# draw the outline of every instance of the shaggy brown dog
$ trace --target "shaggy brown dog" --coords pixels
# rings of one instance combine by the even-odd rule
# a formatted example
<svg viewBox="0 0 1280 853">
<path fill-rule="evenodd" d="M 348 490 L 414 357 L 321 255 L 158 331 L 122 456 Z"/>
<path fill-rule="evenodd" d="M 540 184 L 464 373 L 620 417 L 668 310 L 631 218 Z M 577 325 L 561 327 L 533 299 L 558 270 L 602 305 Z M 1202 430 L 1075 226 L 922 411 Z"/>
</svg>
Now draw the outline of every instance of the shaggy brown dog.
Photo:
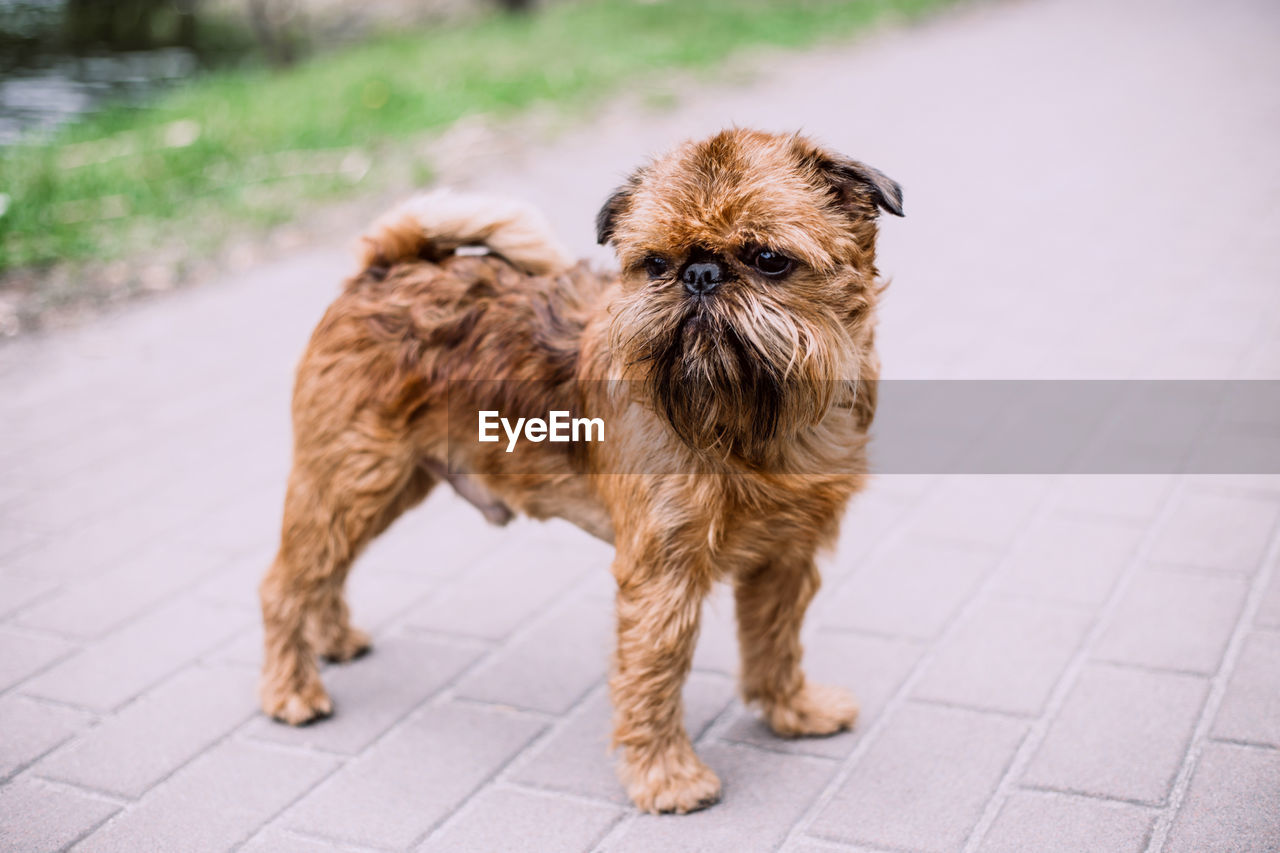
<svg viewBox="0 0 1280 853">
<path fill-rule="evenodd" d="M 622 748 L 620 775 L 636 805 L 647 811 L 689 812 L 717 800 L 720 781 L 696 755 L 682 723 L 682 685 L 689 672 L 703 597 L 720 578 L 735 585 L 743 692 L 780 736 L 825 735 L 853 725 L 858 707 L 850 695 L 805 680 L 799 638 L 803 615 L 819 584 L 814 552 L 834 541 L 846 501 L 861 487 L 878 370 L 873 344 L 878 209 L 901 215 L 901 189 L 877 170 L 832 153 L 801 137 L 733 129 L 679 148 L 640 170 L 608 201 L 598 217 L 598 239 L 616 246 L 622 274 L 608 277 L 570 263 L 535 212 L 510 203 L 441 194 L 420 197 L 382 219 L 366 238 L 364 265 L 320 321 L 299 368 L 294 400 L 295 449 L 278 555 L 260 588 L 267 641 L 260 696 L 267 714 L 300 725 L 332 711 L 314 656 L 347 661 L 369 648 L 369 636 L 351 625 L 342 591 L 350 564 L 364 546 L 443 478 L 498 523 L 517 511 L 536 518 L 563 517 L 616 546 L 617 645 L 610 685 L 615 708 L 614 743 Z M 521 416 L 563 410 L 602 419 L 607 441 L 588 443 L 478 441 L 477 418 L 481 409 Z M 487 257 L 453 252 L 470 243 L 489 247 Z"/>
</svg>

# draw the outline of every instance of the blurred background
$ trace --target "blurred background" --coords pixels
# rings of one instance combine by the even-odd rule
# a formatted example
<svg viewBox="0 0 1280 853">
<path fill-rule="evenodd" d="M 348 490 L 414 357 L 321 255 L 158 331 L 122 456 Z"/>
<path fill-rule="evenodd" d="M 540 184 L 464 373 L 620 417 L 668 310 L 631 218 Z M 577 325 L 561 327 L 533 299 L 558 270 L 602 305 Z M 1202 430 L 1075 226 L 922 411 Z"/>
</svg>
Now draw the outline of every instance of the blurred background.
<svg viewBox="0 0 1280 853">
<path fill-rule="evenodd" d="M 363 4 L 321 0 L 0 0 L 0 334 L 10 335 L 143 292 L 164 290 L 248 258 L 273 227 L 292 222 L 275 245 L 293 246 L 316 219 L 310 205 L 410 188 L 430 181 L 443 161 L 467 153 L 498 121 L 522 114 L 520 136 L 530 136 L 624 87 L 640 87 L 650 107 L 674 102 L 674 93 L 655 78 L 663 71 L 690 69 L 723 74 L 722 60 L 740 49 L 770 46 L 795 47 L 847 35 L 889 16 L 917 15 L 947 0 L 869 0 L 857 3 L 708 0 L 379 0 Z"/>
</svg>

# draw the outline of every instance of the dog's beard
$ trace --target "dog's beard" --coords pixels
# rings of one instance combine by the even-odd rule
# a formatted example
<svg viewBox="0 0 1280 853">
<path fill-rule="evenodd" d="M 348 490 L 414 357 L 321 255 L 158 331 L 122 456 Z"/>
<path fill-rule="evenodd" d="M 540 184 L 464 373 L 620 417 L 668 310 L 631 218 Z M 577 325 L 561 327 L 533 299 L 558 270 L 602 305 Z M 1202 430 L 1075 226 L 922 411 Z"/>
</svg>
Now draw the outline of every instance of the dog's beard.
<svg viewBox="0 0 1280 853">
<path fill-rule="evenodd" d="M 813 306 L 805 306 L 805 317 L 762 295 L 741 292 L 696 299 L 650 295 L 631 301 L 616 315 L 612 330 L 615 349 L 627 367 L 627 375 L 640 381 L 650 404 L 685 444 L 695 450 L 725 457 L 734 455 L 759 466 L 777 458 L 796 433 L 821 421 L 836 398 L 851 387 L 855 357 L 851 340 L 834 315 Z"/>
</svg>

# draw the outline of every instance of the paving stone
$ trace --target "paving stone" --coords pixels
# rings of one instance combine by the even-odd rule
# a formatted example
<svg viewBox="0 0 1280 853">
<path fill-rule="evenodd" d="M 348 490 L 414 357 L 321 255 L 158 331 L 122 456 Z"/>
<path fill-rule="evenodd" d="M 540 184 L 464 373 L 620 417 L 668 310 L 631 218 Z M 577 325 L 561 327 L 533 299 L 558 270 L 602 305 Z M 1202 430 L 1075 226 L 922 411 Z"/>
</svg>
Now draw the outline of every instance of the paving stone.
<svg viewBox="0 0 1280 853">
<path fill-rule="evenodd" d="M 775 751 L 838 758 L 848 755 L 879 717 L 885 706 L 920 658 L 924 648 L 919 644 L 895 639 L 845 633 L 819 632 L 806 645 L 805 666 L 807 677 L 816 683 L 834 685 L 850 690 L 860 703 L 861 709 L 853 731 L 831 737 L 783 739 L 774 734 L 762 720 L 756 708 L 738 708 L 728 723 L 719 732 L 719 737 L 730 741 L 748 744 Z"/>
<path fill-rule="evenodd" d="M 964 475 L 948 477 L 929 497 L 928 502 L 909 523 L 907 535 L 959 541 L 999 548 L 1009 544 L 1048 489 L 1049 479 L 1042 477 L 1025 476 Z"/>
<path fill-rule="evenodd" d="M 527 540 L 509 544 L 460 576 L 410 613 L 405 620 L 408 625 L 441 633 L 451 633 L 491 640 L 503 639 L 570 586 L 587 571 L 608 571 L 607 565 L 600 565 L 593 559 L 583 561 L 575 549 L 564 543 L 531 542 Z M 587 553 L 594 556 L 596 552 L 593 546 Z"/>
<path fill-rule="evenodd" d="M 982 709 L 1038 716 L 1091 624 L 1093 615 L 1073 608 L 1021 600 L 988 599 L 970 612 L 928 665 L 912 694 L 916 697 Z"/>
<path fill-rule="evenodd" d="M 49 579 L 26 576 L 0 571 L 0 618 L 4 618 L 57 588 L 57 584 Z"/>
<path fill-rule="evenodd" d="M 1085 667 L 1026 770 L 1023 782 L 1035 786 L 1157 804 L 1164 802 L 1181 763 L 1197 721 L 1208 687 L 1206 679 L 1181 674 L 1159 673 L 1100 665 Z"/>
<path fill-rule="evenodd" d="M 289 726 L 261 716 L 246 729 L 252 736 L 284 744 L 315 747 L 333 752 L 357 754 L 447 684 L 459 673 L 479 657 L 481 650 L 475 647 L 401 635 L 382 637 L 374 650 L 366 657 L 324 669 L 323 678 L 334 704 L 334 716 L 303 727 Z"/>
<path fill-rule="evenodd" d="M 1000 568 L 994 582 L 994 588 L 1002 592 L 1035 598 L 1098 607 L 1105 601 L 1132 557 L 1143 534 L 1142 528 L 1107 518 L 1060 515 L 1050 517 L 1030 531 Z"/>
<path fill-rule="evenodd" d="M 87 581 L 71 584 L 61 592 L 20 613 L 15 620 L 18 624 L 54 632 L 80 639 L 89 639 L 100 635 L 141 613 L 214 570 L 226 559 L 219 554 L 195 550 L 185 545 L 159 544 L 132 555 Z"/>
<path fill-rule="evenodd" d="M 243 616 L 191 600 L 180 599 L 131 622 L 27 683 L 23 689 L 24 693 L 101 711 L 112 710 L 143 691 L 183 664 L 242 628 L 245 622 Z"/>
<path fill-rule="evenodd" d="M 458 806 L 471 793 L 519 752 L 544 727 L 542 723 L 510 712 L 476 706 L 448 705 L 430 708 L 361 755 L 296 805 L 281 821 L 284 827 L 363 845 L 399 849 L 411 845 Z"/>
<path fill-rule="evenodd" d="M 1254 623 L 1257 627 L 1266 628 L 1280 629 L 1280 566 L 1273 568 L 1273 574 L 1255 614 Z"/>
<path fill-rule="evenodd" d="M 76 649 L 72 643 L 57 639 L 23 632 L 0 629 L 0 690 L 7 689 Z"/>
<path fill-rule="evenodd" d="M 935 541 L 919 541 L 909 538 L 857 570 L 822 610 L 825 624 L 830 627 L 846 628 L 915 639 L 932 639 L 940 633 L 996 563 L 999 555 L 989 550 L 964 548 Z"/>
<path fill-rule="evenodd" d="M 541 793 L 507 788 L 492 788 L 478 794 L 455 819 L 419 849 L 423 853 L 489 853 L 500 850 L 506 853 L 570 853 L 590 851 L 622 814 L 618 808 L 569 800 Z"/>
<path fill-rule="evenodd" d="M 247 839 L 253 832 L 331 772 L 337 764 L 332 759 L 278 750 L 229 739 L 197 758 L 164 783 L 151 790 L 139 803 L 93 833 L 74 849 L 79 853 L 131 853 L 142 850 L 224 851 Z"/>
<path fill-rule="evenodd" d="M 10 695 L 0 698 L 0 732 L 5 733 L 0 740 L 0 781 L 66 740 L 89 724 L 90 718 L 87 714 L 70 709 L 38 702 L 21 696 Z"/>
<path fill-rule="evenodd" d="M 56 788 L 34 780 L 18 779 L 0 789 L 0 849 L 14 853 L 41 853 L 66 847 L 119 809 L 118 805 L 61 788 Z"/>
<path fill-rule="evenodd" d="M 1015 792 L 1005 804 L 979 848 L 980 853 L 1023 853 L 1034 850 L 1038 853 L 1141 853 L 1145 850 L 1154 818 L 1151 813 L 1131 805 L 1064 795 L 1035 792 Z"/>
<path fill-rule="evenodd" d="M 739 665 L 739 651 L 736 632 L 736 618 L 733 592 L 729 585 L 721 583 L 717 585 L 707 597 L 703 606 L 698 639 L 692 666 L 697 671 L 712 672 L 733 676 L 737 673 Z"/>
<path fill-rule="evenodd" d="M 193 520 L 199 513 L 189 506 L 173 503 L 151 502 L 141 505 L 127 503 L 85 522 L 66 527 L 53 536 L 15 554 L 5 562 L 6 569 L 14 574 L 50 581 L 61 582 L 91 577 L 107 566 L 117 564 L 148 545 L 157 537 Z"/>
<path fill-rule="evenodd" d="M 351 853 L 360 849 L 351 846 L 318 838 L 284 831 L 268 826 L 239 849 L 240 853 Z"/>
<path fill-rule="evenodd" d="M 824 584 L 836 583 L 848 575 L 876 547 L 882 543 L 894 526 L 898 524 L 914 505 L 914 500 L 876 489 L 880 482 L 876 479 L 870 489 L 854 498 L 844 518 L 835 550 L 829 559 L 821 561 Z"/>
<path fill-rule="evenodd" d="M 1247 638 L 1229 682 L 1212 731 L 1214 737 L 1280 747 L 1280 635 L 1261 631 Z"/>
<path fill-rule="evenodd" d="M 595 684 L 606 676 L 613 644 L 614 626 L 613 607 L 590 598 L 573 601 L 527 632 L 517 636 L 490 659 L 462 677 L 456 686 L 459 697 L 557 714 L 564 714 Z"/>
<path fill-rule="evenodd" d="M 966 710 L 908 704 L 901 708 L 855 767 L 852 774 L 808 828 L 811 835 L 847 842 L 925 851 L 958 851 L 980 818 L 987 802 L 1006 770 L 1026 732 L 1026 726 L 1014 720 Z"/>
<path fill-rule="evenodd" d="M 599 690 L 570 714 L 562 728 L 512 767 L 508 777 L 511 781 L 544 789 L 564 792 L 624 804 L 629 802 L 616 776 L 615 759 L 609 748 L 612 712 L 606 691 Z M 732 701 L 734 694 L 733 682 L 721 676 L 695 672 L 690 677 L 684 689 L 685 727 L 695 743 L 711 723 Z"/>
<path fill-rule="evenodd" d="M 1052 498 L 1054 506 L 1067 512 L 1091 515 L 1104 515 L 1136 522 L 1145 521 L 1156 517 L 1173 487 L 1174 477 L 1167 475 L 1070 475 L 1060 478 L 1058 490 Z"/>
<path fill-rule="evenodd" d="M 1280 515 L 1280 500 L 1193 489 L 1189 489 L 1180 495 L 1171 515 L 1167 518 L 1152 548 L 1150 559 L 1156 562 L 1190 565 L 1230 572 L 1251 573 L 1257 570 Z"/>
<path fill-rule="evenodd" d="M 1216 672 L 1247 593 L 1247 583 L 1241 578 L 1219 577 L 1187 572 L 1154 570 L 1137 573 L 1114 611 L 1092 653 L 1096 659 L 1173 670 L 1209 674 Z"/>
<path fill-rule="evenodd" d="M 1192 779 L 1191 786 L 1173 825 L 1164 850 L 1168 853 L 1236 853 L 1240 851 L 1272 851 L 1280 849 L 1280 752 L 1229 744 L 1210 743 L 1202 753 Z"/>
<path fill-rule="evenodd" d="M 740 853 L 752 850 L 773 850 L 783 841 L 794 823 L 804 815 L 812 801 L 836 773 L 839 764 L 828 760 L 764 752 L 740 746 L 714 745 L 701 749 L 701 757 L 718 775 L 722 783 L 722 801 L 713 808 L 672 819 L 668 816 L 642 815 L 601 849 L 612 853 L 648 853 L 655 850 L 697 850 L 703 853 Z"/>
<path fill-rule="evenodd" d="M 132 799 L 140 798 L 149 788 L 199 754 L 252 715 L 256 709 L 256 673 L 249 669 L 225 667 L 210 668 L 196 667 L 182 671 L 62 749 L 44 759 L 34 768 L 37 775 Z"/>
</svg>

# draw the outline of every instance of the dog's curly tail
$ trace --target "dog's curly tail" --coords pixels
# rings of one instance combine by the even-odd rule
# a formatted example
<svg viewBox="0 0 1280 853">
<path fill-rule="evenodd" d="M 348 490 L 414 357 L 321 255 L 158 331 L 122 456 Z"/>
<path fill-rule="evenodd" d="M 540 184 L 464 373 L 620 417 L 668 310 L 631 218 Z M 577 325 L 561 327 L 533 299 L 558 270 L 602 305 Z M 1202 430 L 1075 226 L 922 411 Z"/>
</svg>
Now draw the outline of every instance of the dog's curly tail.
<svg viewBox="0 0 1280 853">
<path fill-rule="evenodd" d="M 377 219 L 362 238 L 361 257 L 362 269 L 385 268 L 409 259 L 442 260 L 463 246 L 483 246 L 530 274 L 551 274 L 567 269 L 574 264 L 574 259 L 555 237 L 542 213 L 530 205 L 514 200 L 458 193 L 443 189 L 417 195 Z"/>
</svg>

